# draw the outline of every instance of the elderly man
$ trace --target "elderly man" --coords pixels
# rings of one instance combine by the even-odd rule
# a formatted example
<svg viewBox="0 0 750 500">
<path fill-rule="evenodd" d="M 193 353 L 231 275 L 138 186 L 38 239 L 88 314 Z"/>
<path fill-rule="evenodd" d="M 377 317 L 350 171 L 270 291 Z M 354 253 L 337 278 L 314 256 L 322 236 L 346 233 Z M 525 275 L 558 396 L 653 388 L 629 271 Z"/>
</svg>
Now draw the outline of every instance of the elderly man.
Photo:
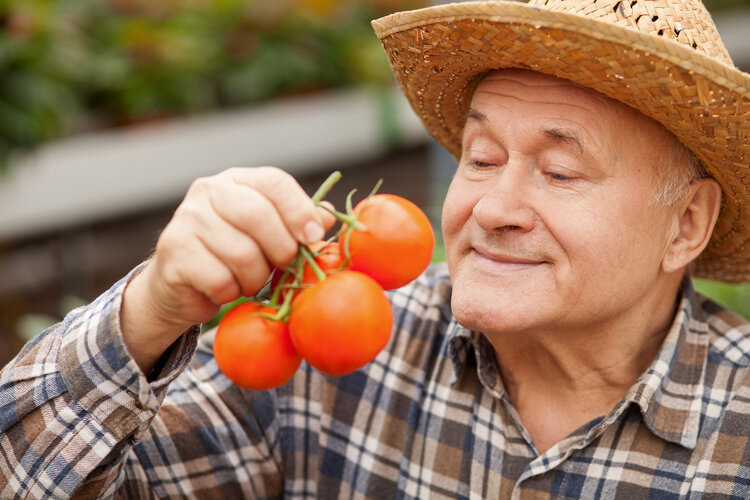
<svg viewBox="0 0 750 500">
<path fill-rule="evenodd" d="M 262 393 L 238 389 L 219 372 L 211 354 L 212 334 L 199 339 L 196 324 L 211 317 L 222 303 L 257 292 L 273 267 L 292 260 L 298 243 L 318 240 L 332 221 L 312 204 L 293 179 L 273 168 L 237 169 L 195 183 L 161 237 L 154 257 L 93 303 L 32 341 L 1 374 L 0 497 L 58 497 L 339 498 L 748 498 L 750 494 L 750 328 L 745 321 L 694 293 L 686 270 L 733 282 L 750 277 L 746 210 L 750 124 L 750 77 L 732 68 L 710 20 L 698 0 L 549 0 L 530 5 L 496 2 L 459 4 L 394 15 L 374 23 L 403 89 L 430 132 L 460 160 L 444 204 L 442 223 L 448 261 L 390 296 L 396 320 L 391 341 L 374 362 L 348 376 L 333 379 L 304 366 L 287 385 Z"/>
</svg>

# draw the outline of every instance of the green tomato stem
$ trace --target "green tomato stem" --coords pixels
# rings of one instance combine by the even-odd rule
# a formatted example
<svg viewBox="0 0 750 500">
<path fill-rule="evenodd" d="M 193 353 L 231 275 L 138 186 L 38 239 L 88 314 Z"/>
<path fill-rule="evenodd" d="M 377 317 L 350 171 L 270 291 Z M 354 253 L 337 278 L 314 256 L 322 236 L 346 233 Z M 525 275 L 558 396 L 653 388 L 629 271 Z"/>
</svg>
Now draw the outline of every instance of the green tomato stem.
<svg viewBox="0 0 750 500">
<path fill-rule="evenodd" d="M 349 263 L 351 260 L 351 256 L 349 246 L 350 238 L 351 234 L 354 229 L 353 227 L 349 227 L 343 232 L 344 242 L 343 246 L 345 262 Z"/>
<path fill-rule="evenodd" d="M 366 198 L 369 198 L 376 194 L 383 182 L 383 180 L 384 179 L 380 178 L 372 190 L 368 195 Z"/>
<path fill-rule="evenodd" d="M 289 276 L 289 272 L 285 271 L 282 275 L 277 286 L 273 291 L 269 302 L 269 306 L 273 308 L 277 308 L 278 304 L 279 297 L 281 293 L 282 286 L 284 279 Z"/>
<path fill-rule="evenodd" d="M 346 214 L 340 212 L 324 205 L 319 205 L 319 206 L 333 215 L 339 221 L 344 225 L 353 227 L 357 229 L 363 230 L 365 228 L 357 221 L 356 217 Z"/>
<path fill-rule="evenodd" d="M 266 319 L 273 321 L 280 321 L 286 323 L 288 322 L 292 309 L 291 304 L 293 297 L 293 293 L 289 293 L 284 295 L 284 301 L 278 309 L 276 313 L 272 315 L 265 313 L 256 313 L 260 316 Z"/>
<path fill-rule="evenodd" d="M 312 201 L 317 205 L 325 196 L 336 183 L 341 179 L 342 175 L 340 171 L 333 171 L 328 177 L 320 186 L 315 193 L 311 196 Z"/>
<path fill-rule="evenodd" d="M 326 275 L 319 266 L 315 260 L 308 247 L 304 245 L 300 245 L 300 254 L 306 261 L 310 266 L 315 274 L 318 280 L 321 281 L 325 279 Z"/>
</svg>

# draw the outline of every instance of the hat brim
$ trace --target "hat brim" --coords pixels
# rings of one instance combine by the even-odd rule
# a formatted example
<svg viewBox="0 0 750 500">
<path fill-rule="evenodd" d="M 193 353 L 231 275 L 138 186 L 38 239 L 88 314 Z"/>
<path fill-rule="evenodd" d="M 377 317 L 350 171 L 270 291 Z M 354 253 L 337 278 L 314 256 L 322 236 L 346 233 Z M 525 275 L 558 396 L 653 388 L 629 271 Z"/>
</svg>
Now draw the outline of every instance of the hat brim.
<svg viewBox="0 0 750 500">
<path fill-rule="evenodd" d="M 730 282 L 750 282 L 750 229 L 746 212 L 750 195 L 750 75 L 674 41 L 573 14 L 549 11 L 519 3 L 498 1 L 457 3 L 398 13 L 373 21 L 373 26 L 385 49 L 399 85 L 429 133 L 455 157 L 460 158 L 463 125 L 474 89 L 482 76 L 493 70 L 507 68 L 526 68 L 569 80 L 622 102 L 659 122 L 676 136 L 702 160 L 711 176 L 717 180 L 723 191 L 722 209 L 709 245 L 699 258 L 695 270 L 696 276 Z"/>
</svg>

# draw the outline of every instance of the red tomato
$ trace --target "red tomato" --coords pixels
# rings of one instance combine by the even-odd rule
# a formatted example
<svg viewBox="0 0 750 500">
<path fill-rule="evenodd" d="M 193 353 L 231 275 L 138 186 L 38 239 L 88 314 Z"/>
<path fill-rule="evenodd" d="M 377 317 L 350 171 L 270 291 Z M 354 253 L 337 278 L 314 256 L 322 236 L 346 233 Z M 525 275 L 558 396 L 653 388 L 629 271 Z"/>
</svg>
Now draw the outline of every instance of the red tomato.
<svg viewBox="0 0 750 500">
<path fill-rule="evenodd" d="M 392 313 L 390 303 L 379 284 L 370 277 L 356 271 L 344 270 L 300 292 L 294 302 L 294 307 L 290 317 L 289 329 L 295 348 L 312 367 L 331 375 L 343 375 L 354 371 L 374 359 L 389 339 L 392 326 Z"/>
<path fill-rule="evenodd" d="M 327 274 L 333 273 L 341 268 L 342 258 L 338 244 L 334 241 L 323 245 L 319 243 L 311 246 L 312 250 L 316 251 L 318 254 L 314 259 L 322 271 Z M 310 265 L 306 263 L 303 268 L 302 284 L 314 284 L 318 282 L 318 278 Z"/>
<path fill-rule="evenodd" d="M 318 254 L 314 259 L 320 268 L 324 273 L 329 274 L 340 270 L 343 259 L 341 255 L 338 243 L 321 241 L 309 246 L 312 250 Z M 312 285 L 318 282 L 319 280 L 312 268 L 307 262 L 303 267 L 302 284 Z M 284 270 L 276 268 L 273 272 L 271 279 L 271 290 L 275 290 L 283 276 Z M 293 282 L 293 276 L 289 276 L 285 283 L 288 284 Z"/>
<path fill-rule="evenodd" d="M 282 322 L 269 320 L 258 315 L 258 311 L 274 315 L 274 310 L 249 301 L 235 307 L 224 316 L 219 324 L 214 343 L 214 355 L 220 369 L 228 378 L 241 387 L 257 390 L 264 390 L 280 386 L 289 380 L 297 370 L 301 362 L 301 357 L 295 350 L 290 337 L 287 325 Z"/>
<path fill-rule="evenodd" d="M 386 289 L 393 289 L 403 286 L 418 277 L 430 263 L 434 245 L 434 233 L 427 217 L 415 204 L 404 198 L 389 194 L 377 194 L 360 202 L 354 209 L 354 213 L 358 215 L 358 221 L 364 226 L 364 230 L 353 230 L 349 238 L 350 268 L 365 273 L 372 277 Z M 340 239 L 341 252 L 343 256 L 346 239 L 343 235 Z"/>
</svg>

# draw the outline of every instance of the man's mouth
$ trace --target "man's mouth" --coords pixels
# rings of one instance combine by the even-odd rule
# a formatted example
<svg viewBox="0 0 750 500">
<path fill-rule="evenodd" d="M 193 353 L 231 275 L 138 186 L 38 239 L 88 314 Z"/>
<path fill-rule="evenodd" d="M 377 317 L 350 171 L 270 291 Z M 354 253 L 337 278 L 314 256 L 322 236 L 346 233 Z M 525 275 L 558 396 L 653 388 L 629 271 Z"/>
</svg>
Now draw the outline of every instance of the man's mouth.
<svg viewBox="0 0 750 500">
<path fill-rule="evenodd" d="M 501 272 L 529 270 L 548 263 L 548 262 L 542 259 L 515 255 L 509 253 L 494 251 L 474 246 L 471 246 L 470 253 L 474 259 L 475 265 L 485 272 Z"/>
</svg>

